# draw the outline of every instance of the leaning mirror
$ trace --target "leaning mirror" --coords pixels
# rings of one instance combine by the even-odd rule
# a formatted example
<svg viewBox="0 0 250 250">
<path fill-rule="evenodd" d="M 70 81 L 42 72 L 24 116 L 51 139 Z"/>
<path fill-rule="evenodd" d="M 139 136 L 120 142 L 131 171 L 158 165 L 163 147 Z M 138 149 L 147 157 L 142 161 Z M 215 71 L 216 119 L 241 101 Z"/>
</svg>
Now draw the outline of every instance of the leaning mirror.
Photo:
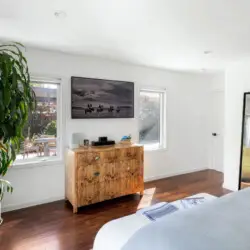
<svg viewBox="0 0 250 250">
<path fill-rule="evenodd" d="M 245 93 L 244 96 L 243 105 L 243 109 L 242 130 L 241 151 L 241 152 L 239 181 L 239 189 L 250 187 L 250 93 Z"/>
</svg>

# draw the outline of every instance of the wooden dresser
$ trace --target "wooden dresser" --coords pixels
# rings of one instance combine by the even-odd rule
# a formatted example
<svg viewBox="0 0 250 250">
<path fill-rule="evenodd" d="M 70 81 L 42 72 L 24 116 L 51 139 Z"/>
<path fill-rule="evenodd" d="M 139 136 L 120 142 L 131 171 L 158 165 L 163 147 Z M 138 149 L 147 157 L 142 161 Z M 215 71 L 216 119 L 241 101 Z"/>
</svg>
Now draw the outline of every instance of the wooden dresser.
<svg viewBox="0 0 250 250">
<path fill-rule="evenodd" d="M 87 149 L 82 148 L 70 150 L 67 151 L 66 160 L 66 199 L 69 200 L 73 207 L 73 212 L 77 213 L 78 208 L 82 206 L 95 203 L 114 198 L 139 192 L 142 194 L 144 189 L 143 167 L 144 155 L 144 151 L 143 146 L 135 145 L 130 146 L 116 145 L 117 146 L 105 147 L 91 147 Z"/>
</svg>

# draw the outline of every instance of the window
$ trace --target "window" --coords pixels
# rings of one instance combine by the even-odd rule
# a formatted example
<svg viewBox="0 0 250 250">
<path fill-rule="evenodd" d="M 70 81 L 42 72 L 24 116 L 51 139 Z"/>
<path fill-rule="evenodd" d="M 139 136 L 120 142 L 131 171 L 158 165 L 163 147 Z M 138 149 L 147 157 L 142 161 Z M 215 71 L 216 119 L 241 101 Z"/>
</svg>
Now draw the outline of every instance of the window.
<svg viewBox="0 0 250 250">
<path fill-rule="evenodd" d="M 150 150 L 165 148 L 166 146 L 166 125 L 165 127 L 166 121 L 166 94 L 165 90 L 160 90 L 142 89 L 140 92 L 140 102 L 139 125 L 139 140 L 142 145 L 143 143 L 146 149 Z"/>
<path fill-rule="evenodd" d="M 23 130 L 23 134 L 24 138 L 20 145 L 20 151 L 17 156 L 16 163 L 34 162 L 41 161 L 56 159 L 60 156 L 60 139 L 59 135 L 60 113 L 58 108 L 60 93 L 60 81 L 55 79 L 56 80 L 42 79 L 36 78 L 31 81 L 32 87 L 36 95 L 37 105 L 36 110 L 29 114 L 28 120 Z"/>
</svg>

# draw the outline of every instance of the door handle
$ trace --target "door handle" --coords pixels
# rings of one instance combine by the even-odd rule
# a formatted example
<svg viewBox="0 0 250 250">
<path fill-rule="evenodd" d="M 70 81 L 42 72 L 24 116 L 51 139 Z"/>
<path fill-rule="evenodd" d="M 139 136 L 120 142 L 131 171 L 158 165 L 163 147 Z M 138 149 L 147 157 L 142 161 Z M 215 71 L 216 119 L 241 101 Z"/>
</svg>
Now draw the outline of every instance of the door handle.
<svg viewBox="0 0 250 250">
<path fill-rule="evenodd" d="M 217 136 L 220 134 L 216 133 L 212 133 L 212 136 L 216 137 Z"/>
</svg>

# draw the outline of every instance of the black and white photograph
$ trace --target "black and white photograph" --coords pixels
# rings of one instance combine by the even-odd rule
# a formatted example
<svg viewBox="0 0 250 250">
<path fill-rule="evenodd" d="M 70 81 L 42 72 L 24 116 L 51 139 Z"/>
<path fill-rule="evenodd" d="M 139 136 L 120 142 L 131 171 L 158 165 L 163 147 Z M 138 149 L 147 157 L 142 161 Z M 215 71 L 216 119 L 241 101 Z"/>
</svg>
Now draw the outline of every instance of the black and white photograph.
<svg viewBox="0 0 250 250">
<path fill-rule="evenodd" d="M 72 118 L 75 119 L 98 118 L 134 118 L 134 82 L 119 81 L 98 79 L 91 78 L 71 77 L 71 82 Z"/>
</svg>

